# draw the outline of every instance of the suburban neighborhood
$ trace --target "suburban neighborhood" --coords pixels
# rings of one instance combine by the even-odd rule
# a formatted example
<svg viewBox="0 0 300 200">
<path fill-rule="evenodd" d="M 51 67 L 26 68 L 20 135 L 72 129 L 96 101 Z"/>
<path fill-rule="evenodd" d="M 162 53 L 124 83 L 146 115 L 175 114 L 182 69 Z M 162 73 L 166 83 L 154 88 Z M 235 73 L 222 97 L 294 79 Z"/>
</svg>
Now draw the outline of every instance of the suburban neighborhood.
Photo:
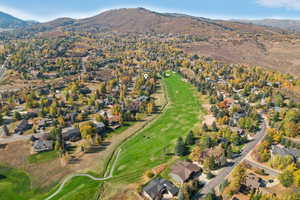
<svg viewBox="0 0 300 200">
<path fill-rule="evenodd" d="M 181 200 L 300 200 L 300 83 L 296 67 L 292 67 L 298 60 L 297 46 L 300 40 L 300 34 L 289 30 L 237 21 L 218 20 L 173 13 L 160 13 L 142 8 L 111 9 L 93 17 L 81 19 L 61 18 L 46 23 L 16 22 L 3 31 L 1 30 L 2 16 L 0 12 L 0 200 Z M 290 49 L 293 58 L 286 62 L 287 53 L 280 48 Z"/>
</svg>

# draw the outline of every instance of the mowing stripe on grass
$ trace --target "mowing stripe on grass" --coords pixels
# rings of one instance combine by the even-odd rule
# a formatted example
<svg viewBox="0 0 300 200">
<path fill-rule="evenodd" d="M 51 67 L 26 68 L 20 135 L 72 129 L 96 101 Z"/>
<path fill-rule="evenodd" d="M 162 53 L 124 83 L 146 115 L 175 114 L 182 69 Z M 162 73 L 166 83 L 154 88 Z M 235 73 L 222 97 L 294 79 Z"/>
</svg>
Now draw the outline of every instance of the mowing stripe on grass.
<svg viewBox="0 0 300 200">
<path fill-rule="evenodd" d="M 167 161 L 170 157 L 166 156 L 167 153 L 172 153 L 177 139 L 179 136 L 185 137 L 188 133 L 198 121 L 201 106 L 195 93 L 195 89 L 188 83 L 182 81 L 181 76 L 177 74 L 174 74 L 170 77 L 164 79 L 167 89 L 171 105 L 167 109 L 155 122 L 138 134 L 127 141 L 122 146 L 122 151 L 114 173 L 117 177 L 120 176 L 124 177 L 119 181 L 129 182 L 133 182 L 137 180 L 137 178 L 130 179 L 126 174 L 133 174 L 132 173 L 139 175 L 138 177 L 142 176 L 143 172 L 158 165 Z"/>
</svg>

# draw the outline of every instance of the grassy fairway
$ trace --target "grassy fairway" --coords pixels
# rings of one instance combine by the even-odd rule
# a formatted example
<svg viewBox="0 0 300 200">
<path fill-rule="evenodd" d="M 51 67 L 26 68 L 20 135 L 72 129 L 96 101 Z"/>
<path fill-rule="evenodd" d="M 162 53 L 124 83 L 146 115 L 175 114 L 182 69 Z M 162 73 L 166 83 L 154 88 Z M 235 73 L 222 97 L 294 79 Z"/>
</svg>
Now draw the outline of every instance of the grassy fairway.
<svg viewBox="0 0 300 200">
<path fill-rule="evenodd" d="M 8 167 L 0 166 L 0 200 L 26 200 L 33 195 L 33 190 L 31 193 L 30 190 L 31 185 L 30 180 L 26 173 L 23 172 L 19 170 L 10 168 Z"/>
<path fill-rule="evenodd" d="M 200 109 L 200 105 L 194 89 L 190 84 L 183 82 L 178 74 L 172 74 L 172 76 L 164 80 L 169 98 L 169 104 L 164 113 L 146 128 L 121 145 L 122 150 L 113 174 L 114 178 L 108 182 L 113 183 L 131 183 L 137 181 L 143 175 L 144 171 L 167 161 L 171 157 L 166 155 L 166 153 L 172 153 L 177 139 L 180 136 L 185 137 L 187 134 L 199 120 Z M 3 173 L 8 177 L 0 180 L 0 200 L 4 197 L 7 199 L 23 199 L 40 200 L 44 199 L 56 190 L 58 186 L 54 188 L 47 194 L 42 194 L 41 191 L 32 191 L 30 187 L 30 179 L 25 173 L 15 170 Z M 95 196 L 102 182 L 94 181 L 85 177 L 76 177 L 66 184 L 62 191 L 52 200 L 76 200 L 95 199 Z M 42 159 L 31 158 L 33 163 L 34 162 Z M 0 167 L 0 172 L 5 169 Z"/>
<path fill-rule="evenodd" d="M 63 190 L 59 194 L 52 198 L 52 200 L 83 200 L 87 199 L 91 200 L 96 199 L 97 193 L 99 189 L 101 182 L 96 181 L 89 179 L 91 178 L 83 177 L 76 177 L 66 184 Z M 48 195 L 44 197 L 45 199 Z"/>
<path fill-rule="evenodd" d="M 36 163 L 45 162 L 51 160 L 52 160 L 58 157 L 58 152 L 56 151 L 51 151 L 47 152 L 43 152 L 36 154 L 30 155 L 28 158 L 28 162 L 31 163 Z"/>
<path fill-rule="evenodd" d="M 166 86 L 169 97 L 170 104 L 166 111 L 153 123 L 147 128 L 132 138 L 122 145 L 122 151 L 114 173 L 115 177 L 115 181 L 122 182 L 133 182 L 138 180 L 145 170 L 152 168 L 170 159 L 170 157 L 166 156 L 166 153 L 172 153 L 177 139 L 180 136 L 184 137 L 193 127 L 199 120 L 200 105 L 197 96 L 195 95 L 195 91 L 191 85 L 182 81 L 180 76 L 176 74 L 172 74 L 172 76 L 165 79 Z"/>
</svg>

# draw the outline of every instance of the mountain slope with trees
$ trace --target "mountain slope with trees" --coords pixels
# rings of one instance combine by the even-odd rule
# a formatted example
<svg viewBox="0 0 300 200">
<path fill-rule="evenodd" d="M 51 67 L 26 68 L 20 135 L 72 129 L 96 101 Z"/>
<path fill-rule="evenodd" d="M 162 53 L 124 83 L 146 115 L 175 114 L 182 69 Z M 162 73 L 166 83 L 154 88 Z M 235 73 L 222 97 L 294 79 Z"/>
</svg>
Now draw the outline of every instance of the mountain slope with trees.
<svg viewBox="0 0 300 200">
<path fill-rule="evenodd" d="M 296 41 L 300 41 L 300 35 L 289 33 L 281 29 L 256 25 L 247 23 L 236 22 L 220 20 L 215 20 L 179 14 L 154 12 L 143 8 L 126 8 L 106 11 L 90 18 L 80 19 L 61 18 L 47 23 L 38 24 L 31 27 L 27 31 L 36 33 L 37 32 L 75 31 L 79 32 L 100 33 L 131 34 L 166 35 L 179 38 L 181 42 L 177 45 L 187 53 L 210 57 L 228 63 L 255 65 L 273 69 L 286 73 L 300 75 L 300 44 Z"/>
<path fill-rule="evenodd" d="M 8 29 L 23 28 L 30 25 L 37 23 L 33 21 L 25 21 L 8 14 L 0 11 L 0 28 L 3 29 Z"/>
</svg>

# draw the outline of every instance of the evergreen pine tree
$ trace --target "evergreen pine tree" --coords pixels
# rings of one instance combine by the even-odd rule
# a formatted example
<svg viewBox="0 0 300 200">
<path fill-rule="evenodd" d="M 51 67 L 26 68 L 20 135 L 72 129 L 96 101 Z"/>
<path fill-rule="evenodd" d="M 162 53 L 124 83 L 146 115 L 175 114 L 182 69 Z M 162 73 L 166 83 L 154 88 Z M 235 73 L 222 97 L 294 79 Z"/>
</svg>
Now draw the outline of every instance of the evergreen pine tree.
<svg viewBox="0 0 300 200">
<path fill-rule="evenodd" d="M 195 139 L 192 131 L 190 131 L 186 138 L 185 143 L 187 145 L 191 145 L 195 144 Z"/>
<path fill-rule="evenodd" d="M 215 121 L 214 121 L 212 125 L 212 131 L 217 132 L 218 130 L 218 128 Z"/>
<path fill-rule="evenodd" d="M 209 130 L 207 125 L 206 124 L 205 122 L 202 127 L 202 130 L 206 132 Z"/>
<path fill-rule="evenodd" d="M 177 140 L 177 143 L 175 147 L 175 154 L 178 156 L 184 156 L 186 153 L 186 148 L 182 138 L 180 136 Z"/>
</svg>

